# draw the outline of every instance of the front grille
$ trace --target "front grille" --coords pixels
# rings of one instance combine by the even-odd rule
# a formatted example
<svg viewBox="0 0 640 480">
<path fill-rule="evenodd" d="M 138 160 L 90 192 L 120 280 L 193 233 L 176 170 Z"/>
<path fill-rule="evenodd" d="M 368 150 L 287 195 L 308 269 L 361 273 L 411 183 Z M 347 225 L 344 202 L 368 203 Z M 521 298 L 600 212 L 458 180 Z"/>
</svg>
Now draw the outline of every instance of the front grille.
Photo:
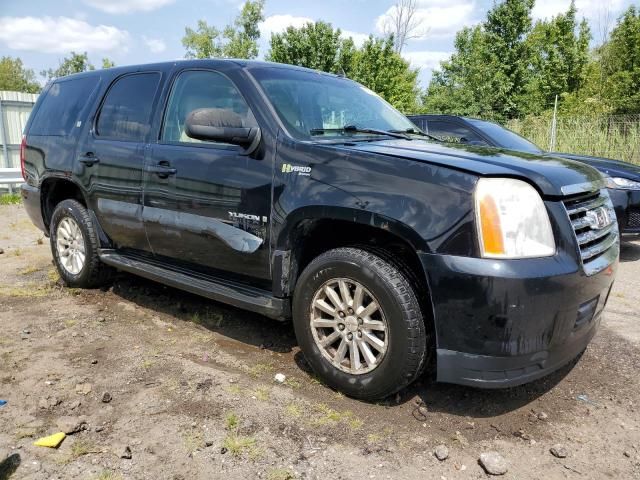
<svg viewBox="0 0 640 480">
<path fill-rule="evenodd" d="M 640 210 L 634 209 L 630 209 L 628 214 L 628 218 L 627 225 L 630 228 L 640 228 Z"/>
<path fill-rule="evenodd" d="M 596 261 L 618 243 L 618 228 L 614 211 L 607 192 L 603 190 L 582 195 L 563 201 L 566 210 L 574 230 L 581 259 L 587 273 L 591 272 L 596 273 L 588 266 Z M 598 267 L 597 271 L 602 270 Z"/>
</svg>

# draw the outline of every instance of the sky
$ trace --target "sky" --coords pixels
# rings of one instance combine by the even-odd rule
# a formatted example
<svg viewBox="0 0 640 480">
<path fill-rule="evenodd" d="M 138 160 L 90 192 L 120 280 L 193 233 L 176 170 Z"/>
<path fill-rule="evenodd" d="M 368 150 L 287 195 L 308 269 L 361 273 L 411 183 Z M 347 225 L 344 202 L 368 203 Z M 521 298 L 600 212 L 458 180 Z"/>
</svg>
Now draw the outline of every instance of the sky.
<svg viewBox="0 0 640 480">
<path fill-rule="evenodd" d="M 181 41 L 186 26 L 195 27 L 199 18 L 221 28 L 232 21 L 240 11 L 244 0 L 0 0 L 0 56 L 21 57 L 26 67 L 38 72 L 54 67 L 71 51 L 86 52 L 94 65 L 99 66 L 103 57 L 108 57 L 118 65 L 145 63 L 183 58 L 185 53 Z M 283 31 L 289 24 L 298 27 L 310 21 L 323 20 L 331 23 L 360 45 L 370 34 L 381 35 L 387 17 L 396 0 L 266 0 L 265 21 L 261 23 L 260 58 L 268 51 L 268 43 L 271 33 Z M 420 69 L 420 80 L 423 86 L 427 85 L 433 69 L 452 54 L 456 32 L 465 26 L 472 26 L 482 21 L 494 0 L 418 0 L 420 24 L 416 38 L 410 40 L 403 53 L 413 66 Z M 640 0 L 576 0 L 579 16 L 587 18 L 592 28 L 593 42 L 598 42 L 624 9 Z M 537 0 L 533 12 L 534 19 L 549 18 L 567 9 L 571 0 Z"/>
</svg>

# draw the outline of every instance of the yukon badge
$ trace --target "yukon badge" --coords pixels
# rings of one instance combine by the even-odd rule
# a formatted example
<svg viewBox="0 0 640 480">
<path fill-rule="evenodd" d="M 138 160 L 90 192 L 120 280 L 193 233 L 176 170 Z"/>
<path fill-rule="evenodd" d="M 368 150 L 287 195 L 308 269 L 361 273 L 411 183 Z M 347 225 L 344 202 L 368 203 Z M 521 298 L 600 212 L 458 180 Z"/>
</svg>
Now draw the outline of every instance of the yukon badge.
<svg viewBox="0 0 640 480">
<path fill-rule="evenodd" d="M 228 211 L 228 213 L 230 218 L 233 220 L 247 220 L 251 222 L 262 223 L 267 223 L 269 219 L 265 216 L 261 216 L 252 214 L 241 213 Z"/>
</svg>

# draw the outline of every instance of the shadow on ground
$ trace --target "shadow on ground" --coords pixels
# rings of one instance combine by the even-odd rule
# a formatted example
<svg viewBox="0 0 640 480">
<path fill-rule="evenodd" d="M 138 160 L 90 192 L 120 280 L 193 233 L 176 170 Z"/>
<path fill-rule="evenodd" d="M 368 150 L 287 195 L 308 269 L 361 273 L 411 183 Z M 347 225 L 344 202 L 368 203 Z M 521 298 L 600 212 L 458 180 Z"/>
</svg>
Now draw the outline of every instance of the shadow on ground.
<svg viewBox="0 0 640 480">
<path fill-rule="evenodd" d="M 635 261 L 640 259 L 640 246 L 639 244 L 627 241 L 622 241 L 621 244 L 620 255 L 620 259 L 622 262 Z"/>
<path fill-rule="evenodd" d="M 3 460 L 0 464 L 0 480 L 8 480 L 15 472 L 21 463 L 21 458 L 19 454 L 14 453 L 9 456 Z"/>
</svg>

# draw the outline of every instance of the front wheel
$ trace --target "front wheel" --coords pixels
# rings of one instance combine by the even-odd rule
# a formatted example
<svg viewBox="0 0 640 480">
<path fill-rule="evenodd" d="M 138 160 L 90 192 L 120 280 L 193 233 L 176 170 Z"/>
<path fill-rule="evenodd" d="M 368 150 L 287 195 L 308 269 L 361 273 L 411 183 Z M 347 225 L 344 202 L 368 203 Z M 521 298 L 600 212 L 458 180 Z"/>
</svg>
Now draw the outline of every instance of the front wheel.
<svg viewBox="0 0 640 480">
<path fill-rule="evenodd" d="M 416 293 L 404 274 L 393 264 L 374 254 L 358 248 L 339 248 L 320 255 L 307 266 L 298 279 L 293 302 L 294 327 L 299 345 L 316 374 L 328 385 L 352 397 L 369 400 L 383 398 L 396 392 L 407 385 L 417 377 L 425 363 L 429 344 L 420 306 Z"/>
</svg>

